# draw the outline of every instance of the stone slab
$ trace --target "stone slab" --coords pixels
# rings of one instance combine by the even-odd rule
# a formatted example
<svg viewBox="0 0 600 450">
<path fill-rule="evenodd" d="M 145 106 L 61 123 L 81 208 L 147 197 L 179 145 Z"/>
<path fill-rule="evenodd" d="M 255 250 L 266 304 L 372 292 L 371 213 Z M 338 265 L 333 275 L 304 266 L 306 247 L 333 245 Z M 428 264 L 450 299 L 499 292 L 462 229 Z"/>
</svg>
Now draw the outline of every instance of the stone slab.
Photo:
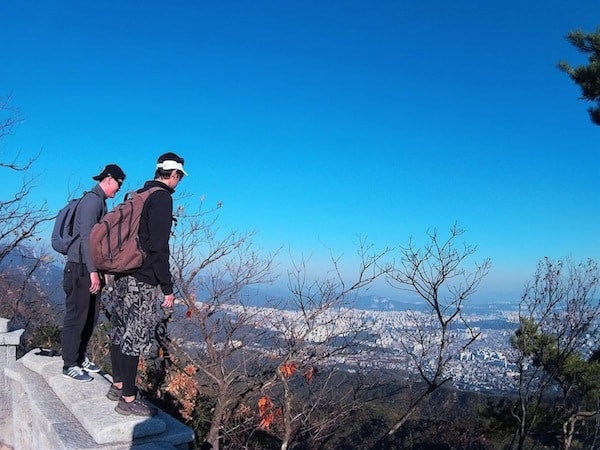
<svg viewBox="0 0 600 450">
<path fill-rule="evenodd" d="M 89 436 L 95 444 L 115 444 L 135 441 L 136 448 L 140 446 L 163 445 L 177 446 L 192 442 L 194 435 L 191 429 L 159 409 L 157 416 L 150 418 L 134 416 L 123 416 L 114 411 L 115 402 L 107 399 L 105 395 L 112 381 L 110 375 L 104 373 L 90 374 L 95 380 L 88 382 L 77 382 L 62 376 L 62 358 L 58 356 L 42 356 L 37 349 L 29 352 L 16 363 L 39 376 L 28 375 L 22 370 L 11 370 L 9 376 L 28 386 L 27 390 L 35 394 L 35 406 L 41 414 L 48 417 L 46 426 L 52 434 L 65 434 L 64 438 L 72 439 L 72 433 L 82 433 Z M 95 448 L 84 442 L 80 442 L 81 448 Z M 78 430 L 73 422 L 77 423 L 82 429 Z M 72 431 L 64 423 L 71 423 Z"/>
</svg>

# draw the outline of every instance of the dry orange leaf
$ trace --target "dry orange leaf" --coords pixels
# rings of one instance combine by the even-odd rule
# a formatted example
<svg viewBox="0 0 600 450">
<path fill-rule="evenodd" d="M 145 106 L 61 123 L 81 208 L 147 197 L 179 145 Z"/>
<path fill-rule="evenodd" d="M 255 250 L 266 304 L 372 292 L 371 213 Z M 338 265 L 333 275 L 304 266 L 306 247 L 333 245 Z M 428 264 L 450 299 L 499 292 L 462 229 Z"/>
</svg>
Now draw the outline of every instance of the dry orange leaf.
<svg viewBox="0 0 600 450">
<path fill-rule="evenodd" d="M 297 369 L 297 364 L 293 363 L 287 363 L 280 366 L 280 370 L 283 375 L 288 378 L 289 378 L 294 374 Z"/>
</svg>

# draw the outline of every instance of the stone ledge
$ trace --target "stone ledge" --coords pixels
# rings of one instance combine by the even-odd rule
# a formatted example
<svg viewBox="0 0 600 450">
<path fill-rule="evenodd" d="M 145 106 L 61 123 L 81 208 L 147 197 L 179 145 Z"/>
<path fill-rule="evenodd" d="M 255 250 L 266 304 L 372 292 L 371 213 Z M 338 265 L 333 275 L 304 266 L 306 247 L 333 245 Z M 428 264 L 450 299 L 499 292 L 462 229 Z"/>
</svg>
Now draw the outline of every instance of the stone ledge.
<svg viewBox="0 0 600 450">
<path fill-rule="evenodd" d="M 4 332 L 0 332 L 0 346 L 18 346 L 20 342 L 21 337 L 24 331 L 25 330 L 21 329 L 17 330 Z"/>
<path fill-rule="evenodd" d="M 121 415 L 114 411 L 115 402 L 108 400 L 105 396 L 111 382 L 110 376 L 101 372 L 97 374 L 91 374 L 94 378 L 93 382 L 79 383 L 62 376 L 62 358 L 58 356 L 51 357 L 38 355 L 37 349 L 30 352 L 5 370 L 7 376 L 20 384 L 27 398 L 32 415 L 45 417 L 45 423 L 37 425 L 44 428 L 43 432 L 56 437 L 55 448 L 78 448 L 145 449 L 187 448 L 189 443 L 193 442 L 194 435 L 191 429 L 160 410 L 157 416 L 150 418 Z M 77 443 L 73 447 L 69 447 L 70 443 Z M 136 447 L 131 446 L 132 441 Z"/>
<path fill-rule="evenodd" d="M 10 320 L 6 318 L 0 317 L 0 333 L 6 333 L 10 331 L 11 331 L 10 326 Z"/>
</svg>

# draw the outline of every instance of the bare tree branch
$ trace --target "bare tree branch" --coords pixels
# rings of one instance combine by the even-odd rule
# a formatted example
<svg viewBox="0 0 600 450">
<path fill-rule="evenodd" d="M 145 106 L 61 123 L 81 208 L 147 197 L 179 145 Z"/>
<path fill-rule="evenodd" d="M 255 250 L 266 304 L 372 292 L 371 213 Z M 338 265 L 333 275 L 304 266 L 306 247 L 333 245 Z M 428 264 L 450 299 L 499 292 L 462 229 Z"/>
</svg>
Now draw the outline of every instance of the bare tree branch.
<svg viewBox="0 0 600 450">
<path fill-rule="evenodd" d="M 476 246 L 467 245 L 457 246 L 455 241 L 465 232 L 454 225 L 447 239 L 441 240 L 436 230 L 427 233 L 429 240 L 423 248 L 418 248 L 411 239 L 406 247 L 400 247 L 400 261 L 390 263 L 386 269 L 388 282 L 393 287 L 418 294 L 424 301 L 427 308 L 425 313 L 413 312 L 410 316 L 412 320 L 412 326 L 408 326 L 400 336 L 401 344 L 409 358 L 413 370 L 417 373 L 424 386 L 411 401 L 408 408 L 401 417 L 375 445 L 374 449 L 384 448 L 386 442 L 410 417 L 417 409 L 421 402 L 437 389 L 451 380 L 447 372 L 452 361 L 478 338 L 479 332 L 468 325 L 463 316 L 465 302 L 477 289 L 481 280 L 489 272 L 490 260 L 486 259 L 482 264 L 476 265 L 473 272 L 468 273 L 464 267 L 467 261 L 476 251 Z M 461 333 L 450 328 L 456 323 L 460 323 L 466 326 L 466 331 Z"/>
</svg>

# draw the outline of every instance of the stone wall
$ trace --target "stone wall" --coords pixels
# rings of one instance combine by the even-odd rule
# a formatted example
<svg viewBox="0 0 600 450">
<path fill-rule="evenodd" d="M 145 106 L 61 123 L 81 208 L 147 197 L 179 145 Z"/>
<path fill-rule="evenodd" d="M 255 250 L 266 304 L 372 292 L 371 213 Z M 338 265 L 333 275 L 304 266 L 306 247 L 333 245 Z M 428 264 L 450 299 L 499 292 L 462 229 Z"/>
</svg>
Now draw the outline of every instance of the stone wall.
<svg viewBox="0 0 600 450">
<path fill-rule="evenodd" d="M 194 437 L 193 430 L 162 411 L 152 418 L 121 415 L 114 411 L 115 402 L 107 399 L 105 395 L 111 383 L 110 375 L 104 373 L 90 374 L 95 379 L 91 382 L 80 383 L 62 376 L 62 358 L 58 356 L 46 356 L 36 348 L 17 361 L 16 353 L 4 348 L 14 345 L 15 352 L 21 333 L 6 331 L 0 334 L 0 341 L 8 345 L 1 345 L 3 383 L 0 387 L 0 404 L 4 405 L 0 422 L 0 442 L 7 448 L 18 450 L 41 449 L 109 449 L 113 450 L 190 449 Z M 4 358 L 5 350 L 9 356 Z"/>
<path fill-rule="evenodd" d="M 12 428 L 12 399 L 10 393 L 9 380 L 3 369 L 16 362 L 16 350 L 20 340 L 23 330 L 18 330 L 12 331 L 10 328 L 10 323 L 8 319 L 0 318 L 0 449 L 8 448 L 12 448 L 13 437 Z"/>
</svg>

